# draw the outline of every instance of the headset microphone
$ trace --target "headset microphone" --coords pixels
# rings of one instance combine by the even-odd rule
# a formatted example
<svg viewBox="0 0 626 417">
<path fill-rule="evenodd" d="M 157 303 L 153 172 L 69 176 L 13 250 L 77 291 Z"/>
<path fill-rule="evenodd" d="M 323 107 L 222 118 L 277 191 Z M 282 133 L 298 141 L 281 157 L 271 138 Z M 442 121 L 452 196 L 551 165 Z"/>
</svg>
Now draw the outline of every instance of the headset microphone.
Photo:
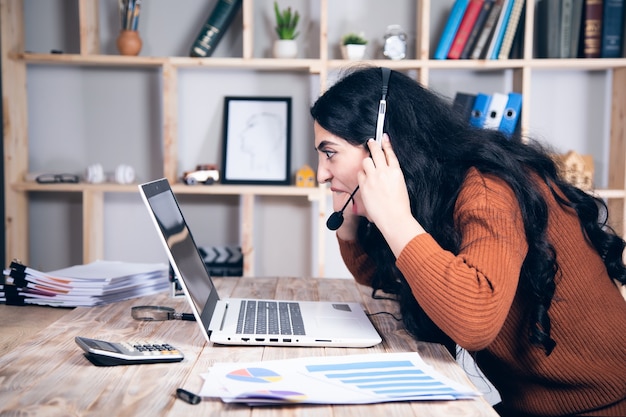
<svg viewBox="0 0 626 417">
<path fill-rule="evenodd" d="M 353 200 L 353 197 L 359 188 L 358 185 L 351 194 L 346 202 L 339 212 L 337 211 L 331 214 L 326 223 L 327 228 L 332 231 L 337 230 L 342 224 L 344 220 L 343 213 L 350 201 Z"/>
<path fill-rule="evenodd" d="M 375 137 L 376 141 L 380 144 L 382 143 L 383 129 L 387 109 L 386 100 L 391 69 L 383 67 L 382 69 L 382 96 L 379 104 L 377 118 Z M 338 229 L 342 225 L 344 220 L 343 213 L 350 201 L 352 201 L 355 194 L 358 190 L 360 186 L 357 186 L 348 199 L 340 211 L 333 212 L 326 222 L 326 225 L 329 230 L 334 231 Z"/>
</svg>

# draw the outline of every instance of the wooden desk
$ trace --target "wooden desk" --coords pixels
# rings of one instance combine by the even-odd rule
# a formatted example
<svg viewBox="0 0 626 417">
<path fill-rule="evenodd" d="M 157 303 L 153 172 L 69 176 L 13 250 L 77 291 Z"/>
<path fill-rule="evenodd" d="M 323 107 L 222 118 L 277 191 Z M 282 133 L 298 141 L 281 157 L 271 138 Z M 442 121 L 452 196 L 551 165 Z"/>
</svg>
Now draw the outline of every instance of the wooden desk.
<svg viewBox="0 0 626 417">
<path fill-rule="evenodd" d="M 0 305 L 0 318 L 3 322 L 0 340 L 0 415 L 73 416 L 83 415 L 158 416 L 220 415 L 225 412 L 243 416 L 402 416 L 498 416 L 484 399 L 449 401 L 386 403 L 382 404 L 341 406 L 274 406 L 253 408 L 242 405 L 222 403 L 219 399 L 203 401 L 200 405 L 191 405 L 175 398 L 175 390 L 179 387 L 198 393 L 203 383 L 200 373 L 205 372 L 214 362 L 255 361 L 310 356 L 412 351 L 418 351 L 427 362 L 447 376 L 470 385 L 468 378 L 443 347 L 433 344 L 415 342 L 389 314 L 371 316 L 384 341 L 379 345 L 368 349 L 340 348 L 225 347 L 206 343 L 195 322 L 176 321 L 158 322 L 143 322 L 132 320 L 129 309 L 136 305 L 161 305 L 173 307 L 180 312 L 189 312 L 184 298 L 172 298 L 166 293 L 94 308 L 59 309 L 33 306 L 17 307 Z M 219 278 L 215 280 L 222 296 L 315 300 L 360 301 L 370 313 L 396 310 L 393 302 L 371 299 L 370 289 L 356 285 L 352 280 L 287 278 Z M 181 363 L 111 367 L 95 367 L 84 357 L 73 339 L 77 335 L 114 341 L 146 339 L 167 341 L 179 347 L 186 356 Z M 42 315 L 52 317 L 40 324 Z M 5 319 L 14 320 L 8 328 Z"/>
</svg>

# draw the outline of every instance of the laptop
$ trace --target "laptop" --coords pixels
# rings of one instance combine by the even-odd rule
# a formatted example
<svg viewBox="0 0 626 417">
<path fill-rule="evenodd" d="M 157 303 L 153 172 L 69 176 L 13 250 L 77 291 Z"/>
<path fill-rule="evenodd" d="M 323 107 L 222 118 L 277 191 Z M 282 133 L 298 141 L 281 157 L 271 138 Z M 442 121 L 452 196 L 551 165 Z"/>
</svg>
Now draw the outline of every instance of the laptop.
<svg viewBox="0 0 626 417">
<path fill-rule="evenodd" d="M 179 205 L 167 179 L 164 178 L 139 185 L 140 192 L 167 253 L 170 262 L 202 332 L 207 341 L 219 344 L 232 345 L 319 346 L 344 347 L 371 347 L 381 342 L 381 338 L 359 303 L 279 300 L 233 299 L 220 298 L 183 215 Z"/>
</svg>

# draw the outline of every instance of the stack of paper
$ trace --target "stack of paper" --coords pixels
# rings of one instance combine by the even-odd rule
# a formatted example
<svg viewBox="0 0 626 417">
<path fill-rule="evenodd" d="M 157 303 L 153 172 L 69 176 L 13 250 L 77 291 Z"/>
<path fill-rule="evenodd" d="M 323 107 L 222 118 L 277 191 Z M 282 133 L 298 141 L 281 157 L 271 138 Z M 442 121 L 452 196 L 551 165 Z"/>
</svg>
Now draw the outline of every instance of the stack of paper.
<svg viewBox="0 0 626 417">
<path fill-rule="evenodd" d="M 201 375 L 205 380 L 200 396 L 204 398 L 220 398 L 225 402 L 238 402 L 250 405 L 303 403 L 320 404 L 362 404 L 397 401 L 466 399 L 481 396 L 479 392 L 445 377 L 426 364 L 416 352 L 403 353 L 392 353 L 302 358 L 252 363 L 216 363 L 207 373 Z"/>
<path fill-rule="evenodd" d="M 17 305 L 34 304 L 66 307 L 89 306 L 100 305 L 165 291 L 169 289 L 169 276 L 167 264 L 150 264 L 109 261 L 96 261 L 90 264 L 73 266 L 68 268 L 45 273 L 12 261 L 10 268 L 4 271 L 4 284 L 0 292 L 0 302 Z"/>
</svg>

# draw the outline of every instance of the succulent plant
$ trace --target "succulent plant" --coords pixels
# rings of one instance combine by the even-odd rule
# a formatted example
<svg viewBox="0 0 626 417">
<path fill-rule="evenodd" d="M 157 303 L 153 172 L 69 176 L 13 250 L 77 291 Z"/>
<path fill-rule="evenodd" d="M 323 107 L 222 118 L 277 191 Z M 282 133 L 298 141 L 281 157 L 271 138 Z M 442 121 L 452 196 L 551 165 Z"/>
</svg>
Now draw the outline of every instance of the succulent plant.
<svg viewBox="0 0 626 417">
<path fill-rule="evenodd" d="M 299 34 L 296 29 L 300 16 L 298 11 L 292 12 L 291 6 L 281 11 L 276 1 L 274 3 L 274 7 L 276 22 L 275 30 L 279 38 L 285 40 L 294 40 Z"/>
<path fill-rule="evenodd" d="M 343 45 L 354 44 L 361 45 L 365 45 L 369 42 L 367 40 L 361 32 L 360 34 L 354 33 L 346 33 L 342 38 L 342 43 Z"/>
</svg>

